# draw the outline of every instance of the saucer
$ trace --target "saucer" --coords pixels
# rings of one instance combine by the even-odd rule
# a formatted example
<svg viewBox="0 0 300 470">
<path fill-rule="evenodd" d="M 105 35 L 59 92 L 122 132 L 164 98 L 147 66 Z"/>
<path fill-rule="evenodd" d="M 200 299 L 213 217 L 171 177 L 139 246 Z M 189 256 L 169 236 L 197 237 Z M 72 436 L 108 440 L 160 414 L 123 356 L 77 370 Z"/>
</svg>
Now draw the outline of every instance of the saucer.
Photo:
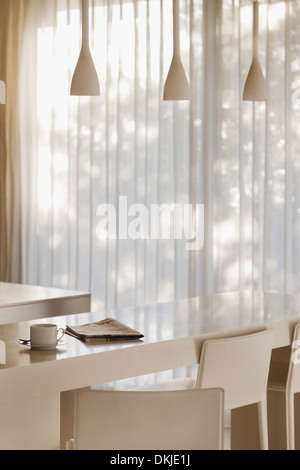
<svg viewBox="0 0 300 470">
<path fill-rule="evenodd" d="M 53 350 L 57 349 L 57 347 L 64 344 L 59 342 L 56 344 L 48 346 L 38 345 L 31 345 L 31 342 L 32 341 L 28 340 L 19 339 L 20 344 L 27 346 L 34 350 Z"/>
<path fill-rule="evenodd" d="M 38 350 L 53 350 L 57 348 L 58 344 L 48 346 L 36 345 L 31 345 L 30 343 L 27 345 L 30 345 L 31 349 Z"/>
</svg>

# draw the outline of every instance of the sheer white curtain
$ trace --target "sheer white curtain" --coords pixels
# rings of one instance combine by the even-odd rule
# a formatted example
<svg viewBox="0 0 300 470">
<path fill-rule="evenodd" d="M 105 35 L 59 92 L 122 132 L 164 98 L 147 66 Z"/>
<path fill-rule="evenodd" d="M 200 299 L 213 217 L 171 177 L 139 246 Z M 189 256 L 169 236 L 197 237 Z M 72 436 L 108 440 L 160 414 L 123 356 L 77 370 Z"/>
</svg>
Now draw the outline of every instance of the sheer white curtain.
<svg viewBox="0 0 300 470">
<path fill-rule="evenodd" d="M 23 23 L 19 57 L 17 100 L 14 108 L 19 136 L 19 146 L 12 149 L 15 165 L 20 165 L 20 181 L 14 199 L 14 216 L 18 221 L 17 231 L 11 239 L 14 270 L 8 280 L 92 291 L 95 309 L 145 304 L 185 297 L 246 288 L 300 293 L 299 223 L 300 211 L 299 136 L 300 102 L 300 4 L 296 1 L 260 1 L 260 59 L 267 80 L 270 98 L 268 103 L 246 103 L 241 100 L 244 82 L 250 65 L 252 50 L 252 2 L 248 0 L 180 0 L 180 38 L 183 63 L 191 86 L 192 98 L 190 102 L 162 102 L 164 83 L 172 55 L 172 0 L 90 0 L 90 45 L 100 81 L 101 97 L 79 98 L 69 96 L 71 76 L 79 54 L 81 29 L 79 0 L 26 0 L 27 15 Z M 148 216 L 154 204 L 204 206 L 204 246 L 196 250 L 187 250 L 186 239 L 173 237 L 137 237 L 145 219 L 136 211 L 148 208 Z M 134 236 L 123 239 L 103 236 L 98 224 L 104 221 L 103 204 L 109 204 L 137 229 Z M 12 140 L 8 125 L 7 140 Z M 126 197 L 127 209 L 122 205 Z"/>
</svg>

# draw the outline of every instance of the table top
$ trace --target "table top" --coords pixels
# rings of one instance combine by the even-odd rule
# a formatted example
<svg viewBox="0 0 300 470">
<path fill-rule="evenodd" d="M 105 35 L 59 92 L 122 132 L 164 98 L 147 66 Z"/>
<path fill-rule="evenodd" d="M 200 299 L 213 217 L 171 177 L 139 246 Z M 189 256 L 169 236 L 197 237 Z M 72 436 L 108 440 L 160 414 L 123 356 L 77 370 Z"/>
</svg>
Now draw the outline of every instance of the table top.
<svg viewBox="0 0 300 470">
<path fill-rule="evenodd" d="M 17 387 L 12 393 L 12 385 L 17 379 L 22 381 L 22 393 L 25 393 L 25 382 L 28 381 L 28 393 L 32 393 L 31 375 L 40 378 L 35 392 L 46 390 L 48 386 L 58 391 L 81 387 L 102 381 L 110 381 L 176 367 L 183 367 L 197 363 L 201 341 L 208 337 L 228 336 L 245 332 L 265 326 L 274 328 L 274 347 L 280 347 L 291 343 L 293 327 L 300 319 L 300 296 L 293 296 L 245 291 L 212 295 L 141 307 L 119 309 L 111 312 L 90 312 L 47 319 L 0 325 L 0 339 L 5 346 L 5 363 L 0 365 L 1 386 L 0 391 L 0 402 L 6 396 L 17 393 Z M 19 338 L 29 339 L 30 324 L 46 322 L 55 323 L 60 327 L 83 324 L 101 320 L 107 317 L 113 317 L 144 334 L 143 340 L 136 342 L 99 344 L 86 344 L 66 334 L 55 350 L 51 351 L 32 350 L 29 346 L 19 344 Z M 57 379 L 53 381 L 53 374 L 58 374 Z"/>
<path fill-rule="evenodd" d="M 0 325 L 0 339 L 6 344 L 6 364 L 0 366 L 0 374 L 3 369 L 26 364 L 25 358 L 31 357 L 36 362 L 48 360 L 50 356 L 59 360 L 100 351 L 104 351 L 142 345 L 200 335 L 212 335 L 228 333 L 230 334 L 248 327 L 268 325 L 281 321 L 300 318 L 300 296 L 292 296 L 244 291 L 240 292 L 225 293 L 175 301 L 140 307 L 119 309 L 108 312 L 89 312 L 78 314 Z M 56 350 L 45 355 L 45 351 L 34 350 L 19 343 L 19 338 L 30 339 L 30 325 L 34 323 L 54 323 L 63 328 L 67 325 L 78 325 L 102 320 L 107 317 L 113 317 L 142 333 L 145 337 L 139 342 L 99 344 L 86 344 L 68 335 L 64 336 Z"/>
<path fill-rule="evenodd" d="M 52 288 L 48 287 L 27 285 L 11 283 L 0 282 L 0 308 L 4 308 L 22 304 L 30 304 L 57 299 L 86 296 L 92 294 L 84 292 L 66 289 Z"/>
</svg>

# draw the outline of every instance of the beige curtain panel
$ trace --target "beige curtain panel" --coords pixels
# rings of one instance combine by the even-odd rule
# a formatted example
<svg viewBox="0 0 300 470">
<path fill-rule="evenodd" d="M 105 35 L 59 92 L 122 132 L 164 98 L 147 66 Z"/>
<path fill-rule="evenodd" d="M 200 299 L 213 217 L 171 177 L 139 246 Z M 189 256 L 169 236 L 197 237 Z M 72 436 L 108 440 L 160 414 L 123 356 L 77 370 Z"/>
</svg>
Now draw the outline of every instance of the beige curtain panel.
<svg viewBox="0 0 300 470">
<path fill-rule="evenodd" d="M 27 13 L 30 3 L 19 0 L 12 2 L 8 0 L 2 0 L 0 6 L 0 40 L 1 44 L 0 59 L 1 78 L 6 84 L 6 105 L 0 105 L 0 237 L 0 277 L 2 281 L 20 280 L 21 252 L 21 210 L 20 203 L 22 195 L 21 190 L 20 167 L 21 162 L 20 113 L 19 96 L 20 82 L 20 74 L 25 75 L 21 68 L 21 57 L 23 34 L 26 29 Z"/>
</svg>

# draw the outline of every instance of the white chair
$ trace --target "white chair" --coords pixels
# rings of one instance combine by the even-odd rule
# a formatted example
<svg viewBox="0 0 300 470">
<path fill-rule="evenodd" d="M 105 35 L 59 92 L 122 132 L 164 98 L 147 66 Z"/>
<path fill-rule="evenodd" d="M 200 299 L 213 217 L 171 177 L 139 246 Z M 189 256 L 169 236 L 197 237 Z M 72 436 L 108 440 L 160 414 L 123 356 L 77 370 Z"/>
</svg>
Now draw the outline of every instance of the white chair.
<svg viewBox="0 0 300 470">
<path fill-rule="evenodd" d="M 275 350 L 271 360 L 268 383 L 269 419 L 272 423 L 273 428 L 277 429 L 282 424 L 277 422 L 275 417 L 279 412 L 278 408 L 283 401 L 273 401 L 274 393 L 279 393 L 284 400 L 284 409 L 286 434 L 285 437 L 287 450 L 295 450 L 295 421 L 294 402 L 295 394 L 300 392 L 300 322 L 294 328 L 292 347 L 284 348 L 280 348 L 281 352 Z"/>
<path fill-rule="evenodd" d="M 223 388 L 225 393 L 225 402 L 224 406 L 225 410 L 230 410 L 252 404 L 257 404 L 259 432 L 260 448 L 265 450 L 268 449 L 267 395 L 267 385 L 273 341 L 273 331 L 270 329 L 255 333 L 237 337 L 205 341 L 202 349 L 196 386 L 200 388 L 213 387 L 217 386 Z"/>
<path fill-rule="evenodd" d="M 74 439 L 68 442 L 67 449 L 82 450 L 117 450 L 157 450 L 161 449 L 176 450 L 223 450 L 223 441 L 224 391 L 219 389 L 142 392 L 93 390 L 89 388 L 75 391 L 75 402 Z"/>
<path fill-rule="evenodd" d="M 273 329 L 267 329 L 258 332 L 236 337 L 206 340 L 203 344 L 201 352 L 197 380 L 188 378 L 172 380 L 147 387 L 142 387 L 137 390 L 161 390 L 170 389 L 209 388 L 220 387 L 225 391 L 225 400 L 224 407 L 225 411 L 257 403 L 260 445 L 261 449 L 268 449 L 267 394 L 267 386 L 273 340 Z"/>
</svg>

